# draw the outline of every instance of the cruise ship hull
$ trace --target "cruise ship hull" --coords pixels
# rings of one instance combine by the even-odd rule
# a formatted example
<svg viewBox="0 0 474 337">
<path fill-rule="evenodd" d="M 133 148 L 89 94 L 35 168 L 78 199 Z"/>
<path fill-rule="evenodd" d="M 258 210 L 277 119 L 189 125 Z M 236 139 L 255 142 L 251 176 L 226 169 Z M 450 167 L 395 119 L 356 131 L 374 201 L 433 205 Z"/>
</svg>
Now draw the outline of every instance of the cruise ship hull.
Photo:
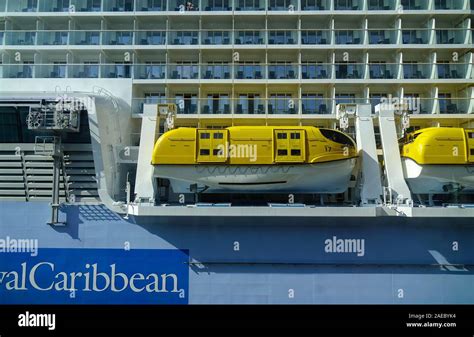
<svg viewBox="0 0 474 337">
<path fill-rule="evenodd" d="M 190 193 L 192 185 L 197 184 L 197 188 L 208 193 L 230 193 L 234 192 L 257 193 L 279 193 L 283 192 L 328 194 L 341 193 L 347 190 L 350 181 L 351 175 L 356 163 L 356 158 L 325 163 L 311 164 L 279 165 L 197 165 L 156 165 L 154 176 L 169 179 L 174 193 Z"/>
<path fill-rule="evenodd" d="M 456 191 L 463 192 L 474 192 L 474 164 L 468 165 L 420 165 L 411 159 L 405 158 L 401 158 L 406 180 L 412 192 L 416 194 L 441 194 L 452 193 Z"/>
</svg>

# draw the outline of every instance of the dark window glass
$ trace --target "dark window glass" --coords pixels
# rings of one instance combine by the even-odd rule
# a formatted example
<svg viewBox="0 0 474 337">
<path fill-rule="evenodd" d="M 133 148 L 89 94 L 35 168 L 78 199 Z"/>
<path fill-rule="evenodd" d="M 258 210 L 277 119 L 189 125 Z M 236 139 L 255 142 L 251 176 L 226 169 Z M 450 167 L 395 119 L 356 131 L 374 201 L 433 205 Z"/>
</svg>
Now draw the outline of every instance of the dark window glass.
<svg viewBox="0 0 474 337">
<path fill-rule="evenodd" d="M 298 133 L 292 133 L 291 135 L 291 139 L 300 139 L 300 134 Z"/>
<path fill-rule="evenodd" d="M 470 155 L 473 156 L 474 156 L 474 149 L 470 149 Z"/>
<path fill-rule="evenodd" d="M 291 151 L 291 155 L 294 156 L 300 156 L 301 154 L 301 150 L 297 149 L 292 149 Z"/>
<path fill-rule="evenodd" d="M 201 133 L 200 136 L 201 139 L 210 139 L 210 134 L 208 133 Z"/>
<path fill-rule="evenodd" d="M 286 149 L 278 149 L 278 156 L 287 156 L 287 152 L 288 153 Z"/>
<path fill-rule="evenodd" d="M 287 134 L 285 133 L 278 133 L 277 136 L 278 139 L 287 139 Z"/>
<path fill-rule="evenodd" d="M 214 133 L 214 139 L 223 139 L 223 133 Z"/>
<path fill-rule="evenodd" d="M 326 138 L 331 140 L 337 143 L 342 144 L 349 145 L 353 145 L 353 143 L 351 139 L 347 136 L 339 132 L 333 130 L 325 129 L 320 129 L 321 134 Z"/>
<path fill-rule="evenodd" d="M 469 132 L 468 134 L 468 138 L 473 139 L 474 137 L 474 132 Z"/>
<path fill-rule="evenodd" d="M 208 149 L 200 149 L 200 155 L 203 156 L 208 156 L 210 154 L 210 150 Z"/>
<path fill-rule="evenodd" d="M 219 149 L 214 149 L 213 151 L 213 155 L 216 156 L 222 156 L 223 154 L 221 150 Z"/>
</svg>

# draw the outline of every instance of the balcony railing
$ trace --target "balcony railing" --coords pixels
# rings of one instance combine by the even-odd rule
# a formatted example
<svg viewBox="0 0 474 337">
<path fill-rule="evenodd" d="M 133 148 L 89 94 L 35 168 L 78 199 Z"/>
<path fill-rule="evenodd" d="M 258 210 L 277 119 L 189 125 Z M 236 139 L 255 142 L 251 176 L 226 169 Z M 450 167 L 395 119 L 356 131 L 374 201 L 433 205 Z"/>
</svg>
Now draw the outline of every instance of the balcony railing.
<svg viewBox="0 0 474 337">
<path fill-rule="evenodd" d="M 364 0 L 192 0 L 193 7 L 189 9 L 184 0 L 97 0 L 90 1 L 66 0 L 57 2 L 53 1 L 23 0 L 8 0 L 8 12 L 21 12 L 25 13 L 32 12 L 97 12 L 101 11 L 108 12 L 144 12 L 173 10 L 194 11 L 280 11 L 298 10 L 307 11 L 323 11 L 332 8 L 337 11 L 359 11 L 363 9 Z M 463 10 L 464 0 L 433 0 L 433 10 Z M 390 0 L 367 0 L 367 9 L 371 11 L 382 11 L 395 10 L 396 1 Z M 429 10 L 430 1 L 424 0 L 401 0 L 400 4 L 404 10 Z M 0 12 L 6 9 L 0 8 Z"/>
<path fill-rule="evenodd" d="M 53 76 L 51 69 L 59 64 L 40 64 L 24 63 L 0 64 L 0 78 L 47 78 L 51 77 L 78 78 L 131 78 L 139 80 L 262 80 L 310 80 L 319 79 L 364 80 L 401 79 L 413 80 L 460 79 L 473 80 L 472 65 L 464 63 L 441 63 L 437 64 L 417 63 L 342 63 L 304 62 L 300 64 L 289 62 L 276 62 L 267 64 L 255 62 L 228 63 L 224 62 L 212 62 L 200 64 L 191 62 L 175 63 L 167 63 L 163 61 L 131 64 L 120 61 L 105 63 L 88 59 L 92 61 L 84 64 L 64 64 L 68 71 L 56 71 L 59 75 Z M 45 71 L 36 69 L 50 69 Z"/>
<path fill-rule="evenodd" d="M 359 104 L 371 104 L 373 110 L 379 103 L 390 104 L 398 104 L 411 114 L 466 114 L 473 113 L 474 101 L 468 98 L 456 98 L 446 97 L 430 98 L 407 95 L 396 102 L 391 102 L 388 95 L 381 97 L 362 98 L 355 95 L 336 94 L 334 98 L 327 97 L 323 94 L 317 93 L 303 93 L 301 97 L 297 97 L 297 94 L 285 96 L 270 94 L 266 100 L 263 94 L 254 94 L 250 95 L 236 93 L 234 97 L 230 95 L 210 95 L 206 97 L 198 98 L 197 95 L 178 96 L 166 99 L 164 94 L 155 97 L 137 98 L 132 99 L 132 108 L 134 113 L 143 113 L 143 104 L 156 104 L 173 103 L 177 105 L 178 114 L 185 114 L 248 115 L 299 115 L 327 115 L 335 113 L 336 104 L 348 103 Z"/>
<path fill-rule="evenodd" d="M 301 45 L 361 45 L 366 42 L 372 45 L 377 44 L 396 44 L 399 30 L 391 29 L 350 30 L 346 29 L 322 29 L 316 30 L 312 29 L 290 30 L 285 29 L 255 30 L 243 29 L 233 30 L 229 29 L 215 30 L 94 30 L 40 30 L 36 31 L 10 30 L 0 32 L 0 45 L 102 45 L 106 46 L 119 45 L 169 45 L 173 46 L 188 45 L 199 45 L 203 46 L 216 45 Z M 402 29 L 402 44 L 429 44 L 432 32 L 435 36 L 434 44 L 465 44 L 471 41 L 469 29 Z M 334 40 L 331 38 L 334 32 Z"/>
<path fill-rule="evenodd" d="M 404 79 L 427 79 L 431 77 L 431 69 L 432 65 L 430 64 L 414 63 L 404 63 L 403 65 L 403 69 Z"/>
</svg>

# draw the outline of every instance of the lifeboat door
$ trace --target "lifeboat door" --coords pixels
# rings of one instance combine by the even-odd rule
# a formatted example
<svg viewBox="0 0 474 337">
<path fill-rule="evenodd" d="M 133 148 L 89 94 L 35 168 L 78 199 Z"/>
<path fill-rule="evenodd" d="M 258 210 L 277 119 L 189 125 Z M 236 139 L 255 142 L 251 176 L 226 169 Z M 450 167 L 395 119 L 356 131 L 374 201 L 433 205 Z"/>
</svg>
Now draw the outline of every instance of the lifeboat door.
<svg viewBox="0 0 474 337">
<path fill-rule="evenodd" d="M 221 130 L 214 130 L 202 129 L 198 130 L 197 145 L 197 163 L 225 163 L 227 160 L 227 148 L 228 130 L 223 129 Z"/>
<path fill-rule="evenodd" d="M 467 154 L 468 162 L 473 163 L 474 163 L 474 130 L 466 130 L 467 146 Z"/>
<path fill-rule="evenodd" d="M 305 161 L 305 134 L 304 130 L 285 130 L 277 129 L 274 131 L 275 147 L 275 162 L 280 162 L 301 163 Z"/>
</svg>

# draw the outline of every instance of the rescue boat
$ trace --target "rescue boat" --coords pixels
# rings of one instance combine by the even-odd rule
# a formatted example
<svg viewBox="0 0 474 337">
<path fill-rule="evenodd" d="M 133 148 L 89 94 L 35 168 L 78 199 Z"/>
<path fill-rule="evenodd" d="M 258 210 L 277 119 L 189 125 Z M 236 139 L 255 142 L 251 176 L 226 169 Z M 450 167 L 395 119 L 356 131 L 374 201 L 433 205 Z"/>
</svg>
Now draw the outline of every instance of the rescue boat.
<svg viewBox="0 0 474 337">
<path fill-rule="evenodd" d="M 474 129 L 442 127 L 421 129 L 407 134 L 401 141 L 401 154 L 405 178 L 412 192 L 416 194 L 447 194 L 455 192 L 474 192 Z"/>
<path fill-rule="evenodd" d="M 156 142 L 152 157 L 155 177 L 169 180 L 174 193 L 189 193 L 193 192 L 210 193 L 277 193 L 281 192 L 327 194 L 341 193 L 347 190 L 356 162 L 357 155 L 355 142 L 347 135 L 339 131 L 308 126 L 236 126 L 223 129 L 178 128 L 165 133 Z"/>
</svg>

